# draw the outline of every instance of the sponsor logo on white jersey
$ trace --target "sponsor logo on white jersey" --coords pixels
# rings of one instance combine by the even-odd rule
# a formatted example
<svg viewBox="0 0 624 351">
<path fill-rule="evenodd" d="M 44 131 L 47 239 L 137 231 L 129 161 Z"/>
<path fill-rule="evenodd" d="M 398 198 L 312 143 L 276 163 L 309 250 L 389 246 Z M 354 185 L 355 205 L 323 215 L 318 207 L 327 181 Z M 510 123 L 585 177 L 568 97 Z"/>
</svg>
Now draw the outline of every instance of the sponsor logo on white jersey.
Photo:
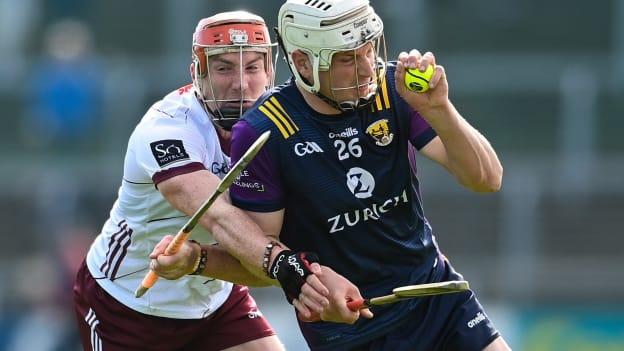
<svg viewBox="0 0 624 351">
<path fill-rule="evenodd" d="M 467 322 L 467 326 L 470 328 L 472 328 L 474 327 L 486 319 L 485 315 L 481 312 L 478 312 L 476 316 L 474 318 Z"/>
<path fill-rule="evenodd" d="M 335 133 L 331 132 L 327 135 L 330 139 L 341 138 L 347 138 L 358 135 L 358 133 L 359 133 L 357 129 L 353 127 L 349 127 L 343 131 L 339 133 Z"/>
<path fill-rule="evenodd" d="M 335 233 L 344 230 L 346 226 L 351 227 L 356 225 L 362 221 L 365 222 L 369 220 L 379 220 L 383 214 L 388 212 L 403 203 L 409 203 L 406 190 L 404 190 L 401 195 L 390 198 L 380 203 L 375 203 L 365 208 L 343 213 L 332 217 L 327 220 L 331 227 L 329 233 Z"/>
<path fill-rule="evenodd" d="M 349 170 L 346 176 L 347 180 L 347 186 L 357 199 L 358 198 L 363 199 L 371 197 L 373 191 L 375 187 L 375 180 L 371 173 L 364 169 L 358 167 L 354 167 Z"/>
<path fill-rule="evenodd" d="M 220 175 L 224 175 L 228 173 L 230 169 L 228 162 L 213 162 L 211 166 L 211 172 L 216 175 L 218 176 Z"/>
<path fill-rule="evenodd" d="M 190 159 L 190 158 L 184 147 L 182 140 L 176 140 L 168 139 L 166 140 L 162 140 L 150 143 L 151 151 L 159 166 L 162 167 L 175 162 L 186 159 Z"/>
<path fill-rule="evenodd" d="M 300 157 L 309 154 L 315 153 L 316 152 L 321 153 L 325 152 L 323 150 L 317 143 L 313 142 L 306 142 L 302 143 L 296 143 L 294 146 L 294 151 L 296 155 Z"/>
</svg>

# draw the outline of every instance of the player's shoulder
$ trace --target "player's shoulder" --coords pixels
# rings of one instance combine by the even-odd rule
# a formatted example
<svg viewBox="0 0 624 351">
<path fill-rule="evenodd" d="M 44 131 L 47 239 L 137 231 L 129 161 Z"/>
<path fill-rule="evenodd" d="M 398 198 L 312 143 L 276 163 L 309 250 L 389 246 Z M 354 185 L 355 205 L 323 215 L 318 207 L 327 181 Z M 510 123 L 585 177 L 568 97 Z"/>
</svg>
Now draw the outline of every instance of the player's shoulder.
<svg viewBox="0 0 624 351">
<path fill-rule="evenodd" d="M 167 125 L 182 124 L 188 124 L 192 115 L 199 113 L 203 113 L 203 109 L 194 95 L 192 85 L 187 85 L 169 93 L 150 107 L 145 114 L 142 121 L 151 124 L 163 124 Z"/>
<path fill-rule="evenodd" d="M 378 93 L 373 104 L 373 112 L 379 112 L 384 110 L 397 112 L 400 114 L 405 114 L 406 103 L 396 89 L 396 81 L 395 76 L 397 65 L 397 61 L 387 61 L 384 67 L 384 76 L 380 83 Z"/>
<path fill-rule="evenodd" d="M 390 61 L 387 61 L 386 64 L 386 69 L 389 74 L 391 72 L 393 75 L 395 70 L 396 70 L 397 64 L 398 61 L 394 60 Z"/>
<path fill-rule="evenodd" d="M 253 107 L 244 114 L 243 120 L 258 133 L 270 130 L 273 136 L 280 136 L 285 139 L 295 134 L 299 129 L 294 117 L 300 114 L 299 109 L 303 106 L 308 106 L 300 100 L 302 99 L 293 81 L 289 81 L 268 91 L 260 97 Z"/>
<path fill-rule="evenodd" d="M 179 124 L 188 124 L 195 119 L 206 114 L 199 101 L 196 97 L 192 85 L 188 85 L 170 92 L 161 99 L 153 104 L 147 111 L 141 122 L 170 125 Z"/>
<path fill-rule="evenodd" d="M 388 83 L 389 87 L 393 90 L 394 90 L 395 78 L 395 74 L 397 66 L 397 61 L 389 61 L 386 63 L 385 74 L 385 78 Z"/>
<path fill-rule="evenodd" d="M 370 107 L 371 112 L 374 114 L 380 113 L 385 115 L 389 112 L 396 112 L 397 108 L 401 108 L 404 106 L 401 106 L 404 102 L 396 90 L 395 83 L 396 61 L 389 61 L 384 64 L 381 71 L 382 77 L 378 82 L 379 84 L 376 95 L 374 97 Z"/>
<path fill-rule="evenodd" d="M 153 139 L 153 137 L 183 136 L 187 137 L 191 135 L 195 136 L 199 133 L 195 120 L 200 120 L 204 119 L 205 112 L 193 94 L 192 86 L 188 85 L 170 92 L 161 99 L 150 106 L 136 127 L 133 133 L 133 139 Z"/>
</svg>

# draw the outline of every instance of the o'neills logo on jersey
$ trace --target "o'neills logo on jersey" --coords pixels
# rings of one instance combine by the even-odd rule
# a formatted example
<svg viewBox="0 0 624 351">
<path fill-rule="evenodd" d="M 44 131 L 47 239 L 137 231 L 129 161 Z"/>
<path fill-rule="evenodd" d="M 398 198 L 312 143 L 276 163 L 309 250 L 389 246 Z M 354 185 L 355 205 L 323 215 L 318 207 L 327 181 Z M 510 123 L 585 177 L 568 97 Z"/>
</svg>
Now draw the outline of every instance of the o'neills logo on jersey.
<svg viewBox="0 0 624 351">
<path fill-rule="evenodd" d="M 482 322 L 486 319 L 485 315 L 481 312 L 478 312 L 476 316 L 474 318 L 467 322 L 467 326 L 470 328 L 474 328 L 477 325 Z"/>
<path fill-rule="evenodd" d="M 404 190 L 401 195 L 390 198 L 380 203 L 375 203 L 365 208 L 343 213 L 330 218 L 327 221 L 331 227 L 329 233 L 336 233 L 341 231 L 348 227 L 352 227 L 361 222 L 365 222 L 369 220 L 379 220 L 383 214 L 388 212 L 402 204 L 409 202 L 406 190 Z"/>
<path fill-rule="evenodd" d="M 390 132 L 387 119 L 381 119 L 368 126 L 365 132 L 370 135 L 375 141 L 377 146 L 385 146 L 391 143 L 393 139 L 393 133 Z"/>
<path fill-rule="evenodd" d="M 358 135 L 358 131 L 356 128 L 350 127 L 339 133 L 335 133 L 331 132 L 327 135 L 330 139 L 341 138 L 348 138 L 353 136 Z"/>
</svg>

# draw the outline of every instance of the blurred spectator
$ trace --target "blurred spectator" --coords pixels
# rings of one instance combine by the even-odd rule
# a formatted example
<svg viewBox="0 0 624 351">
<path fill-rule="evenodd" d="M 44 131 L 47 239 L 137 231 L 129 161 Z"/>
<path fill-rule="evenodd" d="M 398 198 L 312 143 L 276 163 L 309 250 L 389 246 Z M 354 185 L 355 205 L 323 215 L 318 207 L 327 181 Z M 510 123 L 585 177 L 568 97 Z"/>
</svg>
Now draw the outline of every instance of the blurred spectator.
<svg viewBox="0 0 624 351">
<path fill-rule="evenodd" d="M 70 145 L 74 147 L 91 138 L 101 116 L 102 82 L 102 69 L 94 52 L 92 36 L 88 28 L 81 22 L 69 18 L 52 24 L 45 32 L 43 47 L 44 53 L 39 61 L 29 73 L 28 90 L 25 101 L 27 113 L 22 125 L 22 132 L 25 144 L 32 147 L 64 147 Z"/>
<path fill-rule="evenodd" d="M 52 257 L 44 254 L 36 254 L 31 256 L 24 256 L 15 267 L 11 281 L 14 283 L 13 288 L 18 299 L 10 306 L 6 317 L 11 320 L 12 332 L 5 338 L 7 343 L 3 348 L 7 351 L 21 351 L 26 350 L 51 351 L 60 350 L 66 334 L 72 331 L 71 316 L 63 306 L 55 302 L 61 287 L 60 283 L 58 266 Z"/>
<path fill-rule="evenodd" d="M 14 297 L 6 312 L 0 316 L 0 324 L 3 328 L 0 334 L 0 351 L 46 350 L 55 351 L 80 350 L 79 336 L 74 325 L 71 290 L 76 272 L 89 247 L 92 239 L 89 234 L 95 230 L 76 227 L 66 230 L 65 235 L 59 237 L 54 251 L 54 243 L 50 243 L 51 249 L 48 253 L 38 253 L 25 256 L 15 264 L 10 281 L 15 282 L 10 288 Z"/>
</svg>

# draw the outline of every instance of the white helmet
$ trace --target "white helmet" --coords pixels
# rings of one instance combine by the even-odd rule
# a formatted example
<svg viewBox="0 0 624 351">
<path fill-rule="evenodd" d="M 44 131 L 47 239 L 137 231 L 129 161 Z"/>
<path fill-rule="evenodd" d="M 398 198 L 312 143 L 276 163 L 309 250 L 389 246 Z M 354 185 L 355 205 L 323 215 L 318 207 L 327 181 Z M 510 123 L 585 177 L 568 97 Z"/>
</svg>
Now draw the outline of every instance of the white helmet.
<svg viewBox="0 0 624 351">
<path fill-rule="evenodd" d="M 269 77 L 269 83 L 267 89 L 273 86 L 274 81 L 275 67 L 272 55 L 272 47 L 277 44 L 271 43 L 268 29 L 264 21 L 261 17 L 245 11 L 234 11 L 221 13 L 200 20 L 193 35 L 191 75 L 193 80 L 193 85 L 199 98 L 211 114 L 216 123 L 228 130 L 239 119 L 243 112 L 243 103 L 250 100 L 245 98 L 242 91 L 239 99 L 216 99 L 209 68 L 209 60 L 211 56 L 226 53 L 239 53 L 241 63 L 243 51 L 255 51 L 265 53 L 265 69 Z M 238 111 L 224 110 L 218 107 L 226 102 L 240 102 Z M 241 67 L 240 75 L 241 83 L 243 78 L 243 71 Z M 203 78 L 207 78 L 208 84 L 204 84 Z"/>
<path fill-rule="evenodd" d="M 378 62 L 376 82 L 377 86 L 383 77 L 386 59 L 385 43 L 383 33 L 383 23 L 370 5 L 368 0 L 288 0 L 281 6 L 278 18 L 279 41 L 283 48 L 291 70 L 300 86 L 342 110 L 351 110 L 371 101 L 375 93 L 371 93 L 364 101 L 354 101 L 338 102 L 319 94 L 320 86 L 319 71 L 326 71 L 330 68 L 332 56 L 338 52 L 355 50 L 369 43 L 373 43 Z M 300 50 L 308 55 L 312 63 L 314 83 L 309 82 L 300 75 L 292 59 L 292 51 Z"/>
</svg>

